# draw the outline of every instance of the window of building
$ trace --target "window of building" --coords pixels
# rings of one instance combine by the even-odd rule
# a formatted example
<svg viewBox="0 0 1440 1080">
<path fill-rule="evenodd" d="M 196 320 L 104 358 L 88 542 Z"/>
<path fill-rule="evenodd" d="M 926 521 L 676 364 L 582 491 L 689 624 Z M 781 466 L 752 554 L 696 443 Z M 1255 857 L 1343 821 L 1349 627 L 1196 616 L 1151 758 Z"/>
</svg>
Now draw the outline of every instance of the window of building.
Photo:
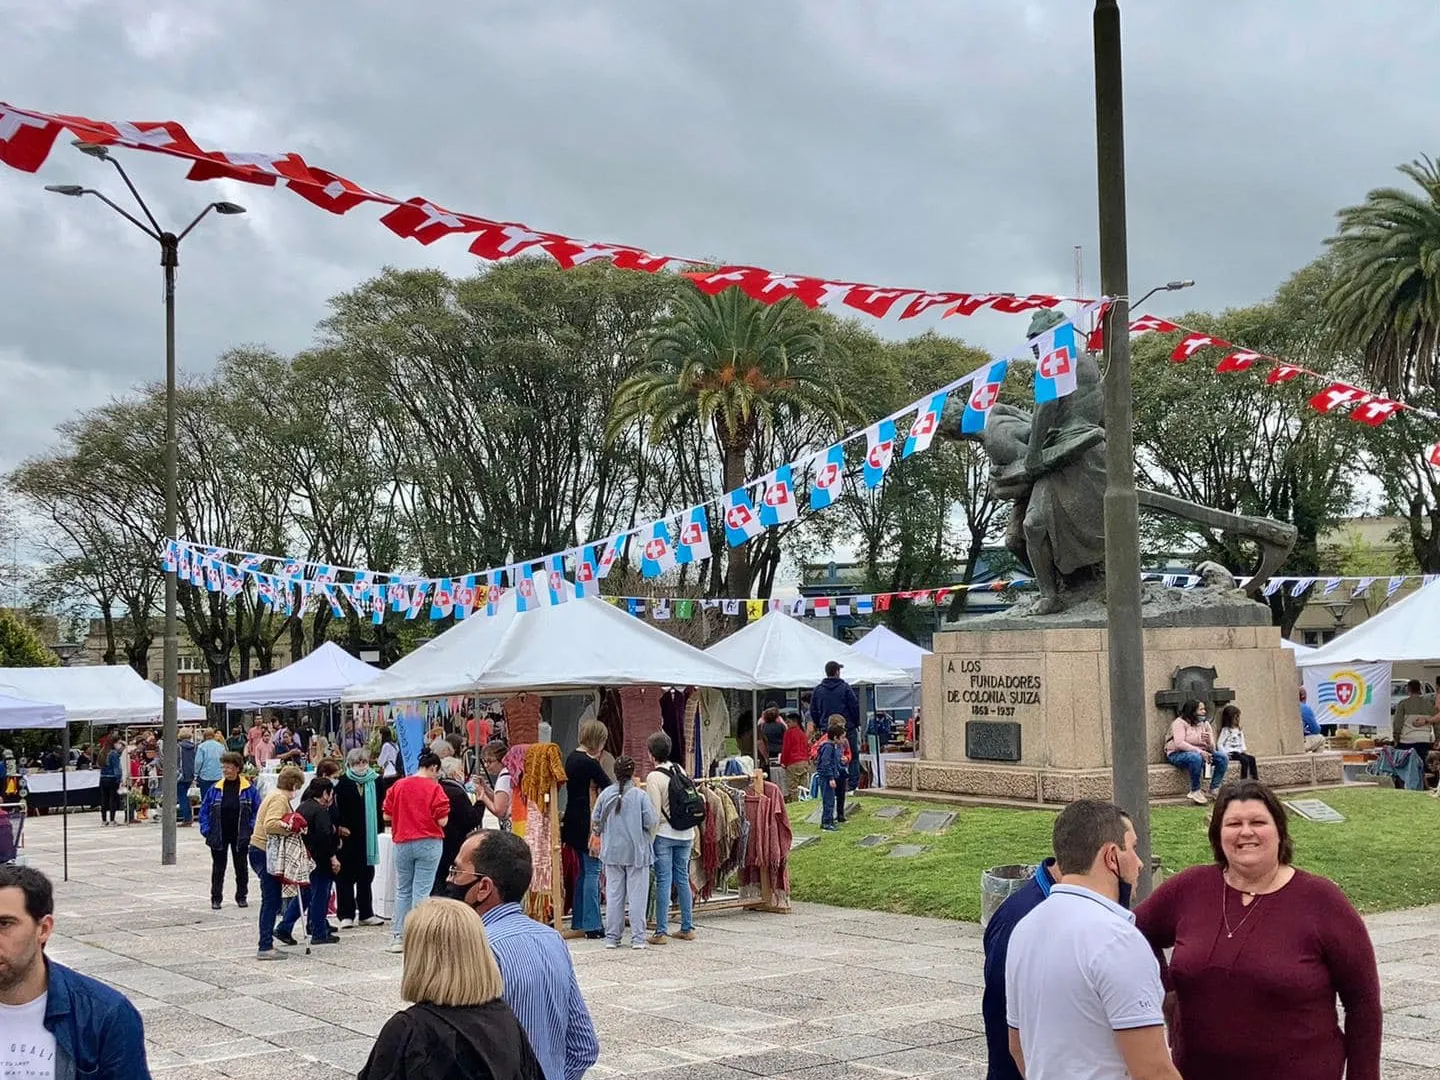
<svg viewBox="0 0 1440 1080">
<path fill-rule="evenodd" d="M 196 674 L 201 672 L 202 668 L 198 657 L 187 655 L 181 655 L 177 657 L 177 672 L 187 674 Z"/>
</svg>

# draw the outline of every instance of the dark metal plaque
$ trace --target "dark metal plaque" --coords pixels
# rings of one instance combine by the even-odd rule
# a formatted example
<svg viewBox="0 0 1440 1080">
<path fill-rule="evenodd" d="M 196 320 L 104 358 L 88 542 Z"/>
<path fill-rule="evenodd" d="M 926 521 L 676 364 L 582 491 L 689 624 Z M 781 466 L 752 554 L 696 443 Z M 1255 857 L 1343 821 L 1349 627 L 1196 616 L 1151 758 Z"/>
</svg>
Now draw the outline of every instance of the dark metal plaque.
<svg viewBox="0 0 1440 1080">
<path fill-rule="evenodd" d="M 972 760 L 1008 762 L 1012 763 L 1021 761 L 1021 723 L 1008 721 L 968 721 L 965 726 L 966 738 L 966 757 Z"/>
</svg>

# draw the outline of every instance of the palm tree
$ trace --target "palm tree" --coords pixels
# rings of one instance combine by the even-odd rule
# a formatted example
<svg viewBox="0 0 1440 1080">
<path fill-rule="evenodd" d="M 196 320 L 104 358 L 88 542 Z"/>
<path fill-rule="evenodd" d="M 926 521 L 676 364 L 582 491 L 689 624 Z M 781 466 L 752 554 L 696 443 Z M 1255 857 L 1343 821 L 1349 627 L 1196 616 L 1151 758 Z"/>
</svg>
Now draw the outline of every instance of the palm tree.
<svg viewBox="0 0 1440 1080">
<path fill-rule="evenodd" d="M 632 422 L 644 423 L 653 442 L 690 423 L 712 434 L 722 465 L 723 490 L 732 491 L 746 481 L 750 454 L 760 436 L 782 423 L 817 417 L 836 426 L 852 411 L 819 362 L 827 347 L 821 322 L 793 299 L 766 306 L 733 288 L 712 297 L 688 287 L 677 294 L 670 319 L 647 342 L 645 364 L 621 385 L 612 406 L 609 433 L 612 439 Z M 729 552 L 726 579 L 729 596 L 747 596 L 751 587 L 750 561 L 746 546 Z"/>
<path fill-rule="evenodd" d="M 1336 277 L 1325 298 L 1339 343 L 1362 350 L 1367 376 L 1390 392 L 1399 393 L 1437 385 L 1437 352 L 1440 348 L 1440 166 L 1427 156 L 1398 168 L 1421 188 L 1421 193 L 1393 188 L 1372 190 L 1362 204 L 1340 210 L 1338 233 L 1327 241 L 1334 253 Z"/>
</svg>

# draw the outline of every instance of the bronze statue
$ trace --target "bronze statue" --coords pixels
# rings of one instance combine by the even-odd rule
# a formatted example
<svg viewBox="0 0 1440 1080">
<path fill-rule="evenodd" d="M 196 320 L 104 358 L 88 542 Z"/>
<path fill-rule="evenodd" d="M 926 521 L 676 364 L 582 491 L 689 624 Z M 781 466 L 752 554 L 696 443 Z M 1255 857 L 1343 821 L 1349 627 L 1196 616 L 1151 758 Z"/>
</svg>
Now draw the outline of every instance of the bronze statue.
<svg viewBox="0 0 1440 1080">
<path fill-rule="evenodd" d="M 1105 437 L 1103 383 L 1094 355 L 1082 349 L 1076 364 L 1077 389 L 1068 396 L 1037 405 L 1033 413 L 1001 402 L 994 406 L 983 434 L 960 434 L 958 417 L 941 424 L 941 437 L 979 441 L 991 463 L 990 478 L 995 494 L 1015 502 L 1004 543 L 1032 572 L 1041 595 L 1029 615 L 1054 614 L 1064 609 L 1063 591 L 1084 580 L 1098 578 L 1104 565 Z M 1204 507 L 1160 492 L 1140 490 L 1140 507 L 1164 512 L 1256 542 L 1262 551 L 1259 566 L 1245 588 L 1254 598 L 1295 546 L 1295 527 L 1270 519 L 1233 514 Z M 1060 313 L 1050 310 L 1035 314 L 1027 336 L 1032 339 L 1065 321 Z"/>
</svg>

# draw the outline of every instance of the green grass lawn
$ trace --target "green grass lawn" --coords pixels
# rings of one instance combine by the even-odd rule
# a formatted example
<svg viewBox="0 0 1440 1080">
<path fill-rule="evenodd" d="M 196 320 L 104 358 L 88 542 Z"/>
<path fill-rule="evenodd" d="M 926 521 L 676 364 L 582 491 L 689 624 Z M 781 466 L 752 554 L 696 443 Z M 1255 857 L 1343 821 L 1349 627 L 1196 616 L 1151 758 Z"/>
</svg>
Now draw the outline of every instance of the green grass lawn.
<svg viewBox="0 0 1440 1080">
<path fill-rule="evenodd" d="M 860 797 L 861 810 L 835 833 L 824 833 L 806 821 L 819 802 L 792 803 L 791 818 L 796 835 L 819 835 L 822 839 L 795 852 L 790 860 L 793 898 L 842 906 L 975 921 L 979 918 L 980 874 L 986 868 L 1009 863 L 1035 863 L 1048 854 L 1055 811 L 967 807 L 883 797 Z M 1440 801 L 1418 793 L 1357 786 L 1313 792 L 1346 818 L 1342 824 L 1317 824 L 1290 814 L 1297 866 L 1335 880 L 1362 913 L 1440 903 Z M 1170 873 L 1211 859 L 1206 831 L 1208 811 L 1190 806 L 1152 809 L 1153 848 Z M 957 822 L 940 836 L 910 833 L 917 811 L 922 809 L 955 810 Z M 900 842 L 927 844 L 930 850 L 912 858 L 888 858 L 889 847 Z M 874 811 L 888 804 L 906 809 L 899 819 L 876 819 Z M 871 833 L 891 837 L 876 848 L 860 848 L 855 842 Z"/>
</svg>

